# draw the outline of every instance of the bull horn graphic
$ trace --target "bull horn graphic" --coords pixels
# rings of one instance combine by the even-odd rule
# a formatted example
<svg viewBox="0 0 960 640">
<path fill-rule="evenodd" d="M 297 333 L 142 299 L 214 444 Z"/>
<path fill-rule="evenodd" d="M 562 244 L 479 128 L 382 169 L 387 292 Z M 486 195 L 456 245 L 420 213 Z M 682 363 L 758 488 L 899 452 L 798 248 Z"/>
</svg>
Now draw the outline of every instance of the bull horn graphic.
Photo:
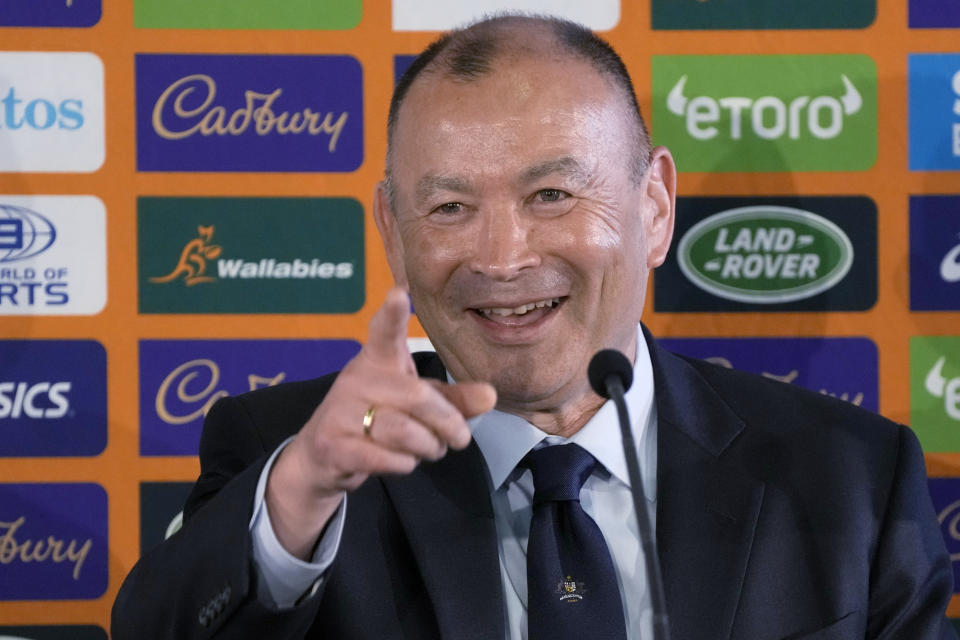
<svg viewBox="0 0 960 640">
<path fill-rule="evenodd" d="M 687 80 L 687 75 L 683 75 L 669 93 L 667 99 L 667 105 L 669 110 L 674 114 L 680 116 L 684 115 L 687 102 L 687 98 L 682 94 Z"/>
<path fill-rule="evenodd" d="M 930 394 L 941 399 L 944 395 L 946 380 L 942 374 L 942 369 L 945 362 L 945 356 L 939 358 L 928 374 L 925 380 L 925 388 Z"/>
<path fill-rule="evenodd" d="M 845 93 L 840 99 L 843 105 L 844 115 L 850 115 L 855 114 L 861 109 L 863 102 L 861 96 L 847 76 L 842 74 L 841 76 L 845 89 Z"/>
</svg>

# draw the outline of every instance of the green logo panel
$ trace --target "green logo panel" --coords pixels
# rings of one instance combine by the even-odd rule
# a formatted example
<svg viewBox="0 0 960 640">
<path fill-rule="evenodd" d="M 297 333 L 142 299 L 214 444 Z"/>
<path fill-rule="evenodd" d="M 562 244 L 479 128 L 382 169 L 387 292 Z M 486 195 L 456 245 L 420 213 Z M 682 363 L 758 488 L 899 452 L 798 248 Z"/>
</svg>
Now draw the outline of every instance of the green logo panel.
<svg viewBox="0 0 960 640">
<path fill-rule="evenodd" d="M 299 30 L 342 30 L 354 28 L 360 21 L 362 13 L 362 0 L 283 0 L 276 2 L 259 0 L 134 0 L 134 23 L 137 28 L 208 29 L 254 29 L 267 30 L 276 29 Z"/>
<path fill-rule="evenodd" d="M 655 141 L 672 149 L 680 171 L 705 172 L 860 171 L 869 169 L 877 159 L 877 72 L 873 59 L 863 55 L 759 55 L 755 56 L 654 56 L 652 60 L 653 94 L 652 128 Z"/>
<path fill-rule="evenodd" d="M 925 451 L 932 452 L 960 452 L 960 336 L 942 337 L 911 337 L 910 344 L 911 426 L 918 436 Z"/>
<path fill-rule="evenodd" d="M 677 29 L 807 29 L 862 28 L 868 27 L 876 17 L 876 0 L 652 0 L 651 9 L 652 25 L 654 29 L 672 30 Z"/>
<path fill-rule="evenodd" d="M 138 265 L 139 309 L 141 313 L 352 313 L 363 307 L 365 291 L 364 264 L 364 213 L 361 203 L 349 198 L 185 198 L 143 197 L 138 199 Z"/>
</svg>

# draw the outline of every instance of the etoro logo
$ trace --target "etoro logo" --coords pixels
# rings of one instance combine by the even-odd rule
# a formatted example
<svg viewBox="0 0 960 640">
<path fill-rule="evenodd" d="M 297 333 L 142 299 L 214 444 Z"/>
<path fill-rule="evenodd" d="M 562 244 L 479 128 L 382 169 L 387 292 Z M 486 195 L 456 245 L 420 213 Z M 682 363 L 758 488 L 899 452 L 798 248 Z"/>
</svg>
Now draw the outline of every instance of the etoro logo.
<svg viewBox="0 0 960 640">
<path fill-rule="evenodd" d="M 926 390 L 932 397 L 943 400 L 944 409 L 948 417 L 954 420 L 960 421 L 960 375 L 947 379 L 944 374 L 945 356 L 941 356 L 935 363 L 926 376 L 924 385 Z"/>
<path fill-rule="evenodd" d="M 910 340 L 911 418 L 911 426 L 916 432 L 926 452 L 960 451 L 960 336 L 924 337 L 914 336 Z"/>
<path fill-rule="evenodd" d="M 838 226 L 822 217 L 807 211 L 780 206 L 748 206 L 721 212 L 696 224 L 681 238 L 678 249 L 679 266 L 690 282 L 712 294 L 731 300 L 756 303 L 783 303 L 814 296 L 833 286 L 848 273 L 853 261 L 853 249 L 850 240 Z"/>
<path fill-rule="evenodd" d="M 834 139 L 842 132 L 844 117 L 859 113 L 863 104 L 862 96 L 846 75 L 840 74 L 845 93 L 838 98 L 827 95 L 812 97 L 804 95 L 793 98 L 788 104 L 777 96 L 763 96 L 755 100 L 745 97 L 728 96 L 717 99 L 707 96 L 699 96 L 689 99 L 683 94 L 688 76 L 682 76 L 667 97 L 667 106 L 673 114 L 684 117 L 687 132 L 696 139 L 707 140 L 726 134 L 733 140 L 741 140 L 746 131 L 761 139 L 776 140 L 786 135 L 794 141 L 807 134 L 819 139 Z M 729 120 L 729 131 L 723 132 L 715 125 L 721 122 L 721 110 L 727 111 L 725 120 Z"/>
<path fill-rule="evenodd" d="M 672 148 L 682 171 L 705 171 L 867 170 L 876 158 L 876 71 L 872 60 L 864 56 L 850 55 L 836 56 L 814 55 L 810 56 L 655 56 L 653 60 L 654 107 L 652 128 L 659 142 Z"/>
</svg>

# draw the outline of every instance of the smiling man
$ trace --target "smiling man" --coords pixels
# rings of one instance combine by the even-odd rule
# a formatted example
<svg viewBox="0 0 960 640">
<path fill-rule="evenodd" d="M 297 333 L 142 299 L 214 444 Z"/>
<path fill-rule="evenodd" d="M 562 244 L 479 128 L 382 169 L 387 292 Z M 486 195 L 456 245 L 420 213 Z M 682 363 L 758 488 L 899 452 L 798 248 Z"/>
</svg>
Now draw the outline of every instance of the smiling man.
<svg viewBox="0 0 960 640">
<path fill-rule="evenodd" d="M 926 490 L 922 454 L 910 430 L 840 401 L 664 352 L 640 325 L 649 271 L 664 261 L 674 225 L 675 167 L 667 149 L 651 146 L 626 69 L 611 48 L 586 29 L 560 20 L 506 15 L 446 35 L 422 53 L 398 84 L 390 107 L 386 180 L 375 190 L 374 215 L 397 286 L 373 318 L 365 347 L 338 375 L 222 399 L 209 412 L 201 445 L 202 473 L 188 502 L 183 530 L 141 560 L 123 585 L 114 608 L 113 638 L 611 638 L 653 638 L 650 588 L 634 519 L 632 491 L 643 494 L 654 522 L 674 639 L 953 638 L 943 613 L 951 592 L 951 571 Z M 591 390 L 585 373 L 591 357 L 602 348 L 620 349 L 633 362 L 635 383 L 627 396 L 644 476 L 641 487 L 631 487 L 613 408 Z M 409 310 L 406 290 L 437 352 L 411 358 L 405 347 Z"/>
</svg>

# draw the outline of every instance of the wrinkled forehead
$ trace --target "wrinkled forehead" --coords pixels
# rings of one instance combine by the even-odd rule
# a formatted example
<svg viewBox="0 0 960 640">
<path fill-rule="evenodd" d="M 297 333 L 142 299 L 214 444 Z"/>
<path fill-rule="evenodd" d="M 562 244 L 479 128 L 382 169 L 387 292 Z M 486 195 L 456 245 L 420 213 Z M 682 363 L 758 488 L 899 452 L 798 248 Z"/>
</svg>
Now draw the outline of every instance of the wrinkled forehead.
<svg viewBox="0 0 960 640">
<path fill-rule="evenodd" d="M 635 131 L 630 104 L 611 80 L 583 59 L 553 49 L 541 51 L 543 55 L 499 56 L 487 72 L 468 80 L 441 73 L 442 67 L 425 72 L 411 87 L 398 113 L 394 153 L 399 163 L 407 153 L 447 151 L 446 146 L 453 144 L 501 145 L 504 153 L 515 143 L 546 144 L 555 139 L 559 144 L 565 136 L 588 137 L 601 146 L 634 139 Z M 548 139 L 526 139 L 538 135 Z"/>
</svg>

